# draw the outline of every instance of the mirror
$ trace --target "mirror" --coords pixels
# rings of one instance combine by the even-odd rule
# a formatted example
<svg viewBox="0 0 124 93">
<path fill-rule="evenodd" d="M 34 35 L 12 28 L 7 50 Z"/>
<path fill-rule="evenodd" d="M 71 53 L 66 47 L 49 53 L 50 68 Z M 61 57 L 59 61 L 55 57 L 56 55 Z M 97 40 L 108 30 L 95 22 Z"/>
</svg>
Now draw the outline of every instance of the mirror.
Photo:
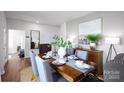
<svg viewBox="0 0 124 93">
<path fill-rule="evenodd" d="M 87 36 L 89 34 L 101 34 L 101 18 L 93 20 L 87 22 L 81 23 L 79 25 L 79 36 L 82 35 Z"/>
<path fill-rule="evenodd" d="M 79 24 L 79 46 L 83 47 L 82 46 L 85 48 L 89 48 L 89 43 L 91 43 L 87 40 L 86 36 L 90 34 L 93 34 L 97 35 L 98 34 L 102 34 L 102 19 L 100 18 L 97 19 L 85 22 Z"/>
<path fill-rule="evenodd" d="M 31 49 L 38 49 L 40 42 L 40 31 L 36 30 L 31 30 L 30 37 L 31 35 Z"/>
</svg>

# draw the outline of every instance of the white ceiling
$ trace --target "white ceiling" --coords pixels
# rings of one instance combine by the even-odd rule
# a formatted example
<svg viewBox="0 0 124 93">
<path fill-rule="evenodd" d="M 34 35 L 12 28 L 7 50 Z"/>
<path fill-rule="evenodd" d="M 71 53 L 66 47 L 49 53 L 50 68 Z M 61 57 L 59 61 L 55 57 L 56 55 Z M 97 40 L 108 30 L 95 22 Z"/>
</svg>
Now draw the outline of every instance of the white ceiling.
<svg viewBox="0 0 124 93">
<path fill-rule="evenodd" d="M 92 11 L 6 11 L 5 13 L 7 17 L 8 18 L 21 20 L 30 22 L 34 22 L 39 21 L 41 25 L 42 24 L 53 25 L 57 26 L 65 22 L 81 17 L 93 12 L 94 11 L 90 12 Z"/>
</svg>

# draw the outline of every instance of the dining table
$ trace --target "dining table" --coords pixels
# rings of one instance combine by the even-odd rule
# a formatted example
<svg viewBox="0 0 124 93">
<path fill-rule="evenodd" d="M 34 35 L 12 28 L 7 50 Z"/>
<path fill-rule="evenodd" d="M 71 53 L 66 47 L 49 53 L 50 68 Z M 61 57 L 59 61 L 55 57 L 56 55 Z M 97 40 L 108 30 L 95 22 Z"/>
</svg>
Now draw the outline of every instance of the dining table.
<svg viewBox="0 0 124 93">
<path fill-rule="evenodd" d="M 84 70 L 78 68 L 75 64 L 75 60 L 74 59 L 70 59 L 66 62 L 64 63 L 66 64 L 58 65 L 53 64 L 53 63 L 56 59 L 52 57 L 46 58 L 42 57 L 46 54 L 39 54 L 40 58 L 41 58 L 48 61 L 46 62 L 49 62 L 50 66 L 59 74 L 67 80 L 67 81 L 72 82 L 78 82 L 85 78 L 86 78 L 87 75 L 93 71 L 94 71 L 95 68 L 91 65 L 90 66 L 89 62 L 84 63 L 87 64 L 91 67 L 88 69 L 84 69 L 86 70 L 82 69 Z"/>
</svg>

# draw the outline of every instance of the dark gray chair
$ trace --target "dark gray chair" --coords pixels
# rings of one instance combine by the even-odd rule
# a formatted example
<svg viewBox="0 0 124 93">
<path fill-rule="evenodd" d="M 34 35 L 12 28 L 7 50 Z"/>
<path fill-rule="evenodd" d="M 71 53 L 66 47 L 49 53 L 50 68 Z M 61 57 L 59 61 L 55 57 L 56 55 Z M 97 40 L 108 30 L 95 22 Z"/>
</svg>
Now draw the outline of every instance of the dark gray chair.
<svg viewBox="0 0 124 93">
<path fill-rule="evenodd" d="M 117 57 L 116 55 L 114 59 L 109 61 L 104 64 L 104 81 L 107 82 L 124 82 L 124 53 L 120 53 L 122 54 L 118 54 Z"/>
</svg>

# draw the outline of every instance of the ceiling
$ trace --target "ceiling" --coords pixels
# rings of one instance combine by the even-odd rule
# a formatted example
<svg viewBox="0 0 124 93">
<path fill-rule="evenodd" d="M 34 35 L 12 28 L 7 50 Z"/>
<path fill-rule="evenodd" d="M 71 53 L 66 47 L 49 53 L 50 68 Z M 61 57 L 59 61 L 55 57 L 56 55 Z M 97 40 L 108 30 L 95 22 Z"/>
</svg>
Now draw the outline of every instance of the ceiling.
<svg viewBox="0 0 124 93">
<path fill-rule="evenodd" d="M 7 17 L 8 18 L 21 20 L 31 22 L 35 22 L 36 24 L 36 21 L 40 23 L 40 24 L 44 24 L 58 26 L 63 23 L 69 21 L 70 21 L 77 18 L 81 17 L 93 12 L 94 11 L 6 11 L 5 13 Z"/>
</svg>

